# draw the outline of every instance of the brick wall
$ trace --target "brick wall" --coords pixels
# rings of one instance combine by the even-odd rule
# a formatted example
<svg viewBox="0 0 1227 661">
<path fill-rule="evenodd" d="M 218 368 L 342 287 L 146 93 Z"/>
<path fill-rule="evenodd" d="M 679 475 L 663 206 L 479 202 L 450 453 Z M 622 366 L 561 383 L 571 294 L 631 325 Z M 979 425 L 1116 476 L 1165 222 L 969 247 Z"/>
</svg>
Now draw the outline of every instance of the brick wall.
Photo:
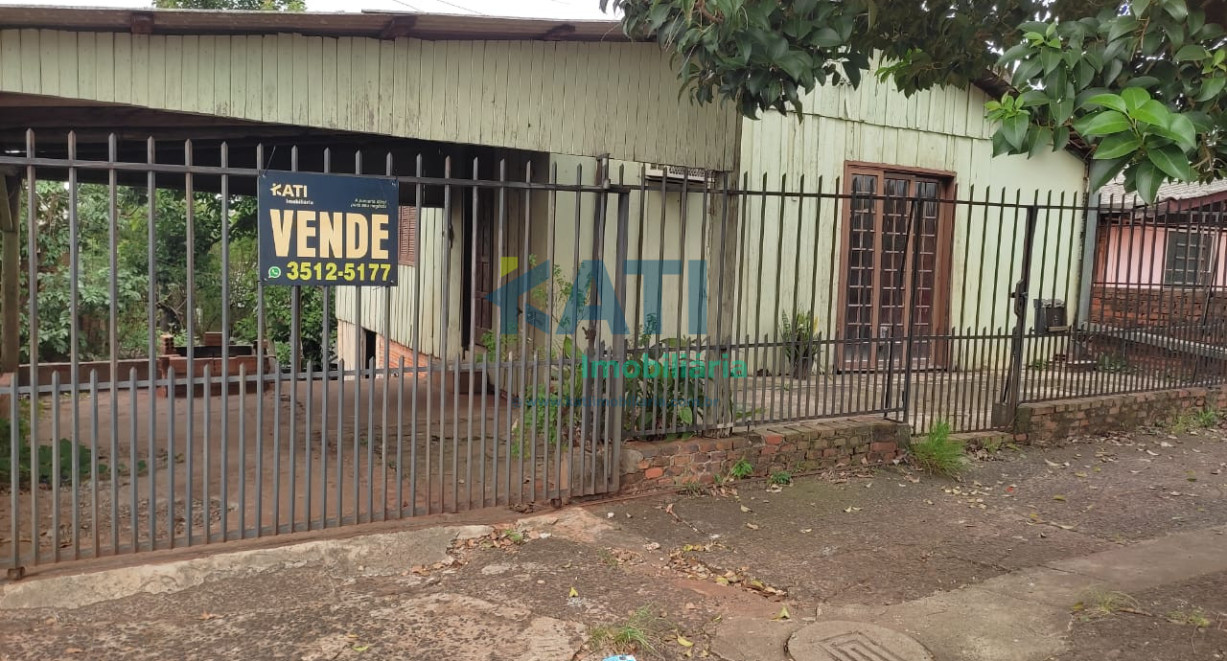
<svg viewBox="0 0 1227 661">
<path fill-rule="evenodd" d="M 409 347 L 394 341 L 388 342 L 387 361 L 385 361 L 385 342 L 382 335 L 376 335 L 376 366 L 381 367 L 387 365 L 394 369 L 400 367 L 402 358 L 406 367 L 413 367 L 415 364 L 420 367 L 425 367 L 429 361 L 429 356 L 423 353 L 415 352 Z"/>
<path fill-rule="evenodd" d="M 1054 402 L 1022 404 L 1018 410 L 1015 426 L 1015 441 L 1041 445 L 1049 444 L 1070 437 L 1118 431 L 1126 431 L 1170 419 L 1182 411 L 1227 408 L 1227 390 L 1220 388 L 1185 388 L 1143 393 L 1123 394 L 1065 400 Z"/>
<path fill-rule="evenodd" d="M 1204 288 L 1160 288 L 1118 287 L 1097 285 L 1092 288 L 1090 321 L 1118 327 L 1185 328 L 1203 326 L 1217 333 L 1219 341 L 1227 328 L 1227 293 L 1220 290 L 1208 291 Z"/>
<path fill-rule="evenodd" d="M 661 442 L 627 442 L 623 446 L 621 488 L 623 494 L 676 489 L 689 483 L 712 484 L 717 475 L 726 474 L 733 465 L 743 458 L 752 464 L 755 476 L 766 476 L 782 470 L 797 474 L 842 466 L 883 464 L 895 459 L 908 442 L 910 431 L 906 425 L 877 418 L 853 418 L 849 419 L 778 425 L 727 438 L 698 438 Z"/>
</svg>

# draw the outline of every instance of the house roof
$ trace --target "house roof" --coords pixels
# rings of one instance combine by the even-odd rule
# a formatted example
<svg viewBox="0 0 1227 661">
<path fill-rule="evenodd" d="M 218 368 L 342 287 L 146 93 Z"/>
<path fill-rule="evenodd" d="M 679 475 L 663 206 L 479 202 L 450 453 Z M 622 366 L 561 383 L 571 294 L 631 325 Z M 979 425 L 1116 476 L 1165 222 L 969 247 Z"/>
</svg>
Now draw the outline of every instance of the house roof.
<svg viewBox="0 0 1227 661">
<path fill-rule="evenodd" d="M 1172 201 L 1217 201 L 1227 195 L 1227 180 L 1219 180 L 1208 183 L 1169 182 L 1160 186 L 1155 204 Z M 1099 192 L 1102 202 L 1127 208 L 1145 206 L 1145 202 L 1138 194 L 1126 192 L 1122 178 L 1118 178 L 1101 188 Z"/>
<path fill-rule="evenodd" d="M 364 11 L 344 13 L 92 8 L 83 7 L 0 5 L 0 27 L 110 32 L 131 32 L 135 34 L 247 34 L 296 33 L 310 36 L 391 38 L 412 37 L 427 40 L 464 40 L 629 41 L 617 20 L 571 20 L 508 18 L 488 16 Z"/>
</svg>

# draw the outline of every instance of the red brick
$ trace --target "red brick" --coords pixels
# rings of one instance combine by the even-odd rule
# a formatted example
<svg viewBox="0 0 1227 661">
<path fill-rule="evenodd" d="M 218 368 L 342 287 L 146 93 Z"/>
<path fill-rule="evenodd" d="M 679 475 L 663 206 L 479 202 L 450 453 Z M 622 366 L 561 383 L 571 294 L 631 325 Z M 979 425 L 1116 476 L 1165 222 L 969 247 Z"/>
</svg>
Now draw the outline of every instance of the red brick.
<svg viewBox="0 0 1227 661">
<path fill-rule="evenodd" d="M 765 434 L 762 436 L 763 442 L 767 445 L 779 445 L 783 443 L 783 436 L 778 434 Z"/>
<path fill-rule="evenodd" d="M 664 469 L 659 467 L 655 467 L 647 469 L 644 473 L 644 478 L 649 480 L 661 478 L 664 474 Z"/>
</svg>

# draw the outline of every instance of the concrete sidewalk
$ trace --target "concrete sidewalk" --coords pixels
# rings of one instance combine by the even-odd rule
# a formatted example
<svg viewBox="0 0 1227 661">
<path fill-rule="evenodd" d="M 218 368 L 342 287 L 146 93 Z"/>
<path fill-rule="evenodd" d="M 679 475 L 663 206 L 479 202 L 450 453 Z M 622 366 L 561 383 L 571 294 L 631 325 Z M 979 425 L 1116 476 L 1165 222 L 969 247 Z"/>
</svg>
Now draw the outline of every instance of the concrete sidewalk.
<svg viewBox="0 0 1227 661">
<path fill-rule="evenodd" d="M 1134 593 L 1227 571 L 1227 526 L 1193 532 L 1180 533 L 1108 551 L 1065 560 L 1006 574 L 968 587 L 886 607 L 849 605 L 818 610 L 815 618 L 819 623 L 829 620 L 867 622 L 909 635 L 925 645 L 936 659 L 978 661 L 1043 661 L 1063 651 L 1074 605 L 1108 592 Z M 729 621 L 718 630 L 712 651 L 729 661 L 802 661 L 788 641 L 806 628 L 801 624 L 783 625 L 764 619 L 739 618 Z"/>
<path fill-rule="evenodd" d="M 1227 651 L 1227 433 L 1210 429 L 1194 435 L 1147 434 L 1086 441 L 1040 452 L 1006 452 L 976 464 L 959 484 L 894 468 L 801 479 L 785 488 L 743 481 L 714 493 L 672 495 L 570 508 L 492 526 L 446 525 L 220 553 L 70 576 L 57 574 L 0 586 L 0 659 L 343 659 L 592 661 L 631 645 L 638 660 L 811 661 L 835 621 L 880 627 L 923 644 L 920 654 L 942 661 L 1083 661 L 1090 659 L 1207 661 Z M 1097 595 L 1118 593 L 1133 606 L 1090 622 L 1074 604 L 1096 604 Z M 1185 624 L 1172 624 L 1171 611 L 1183 612 Z"/>
</svg>

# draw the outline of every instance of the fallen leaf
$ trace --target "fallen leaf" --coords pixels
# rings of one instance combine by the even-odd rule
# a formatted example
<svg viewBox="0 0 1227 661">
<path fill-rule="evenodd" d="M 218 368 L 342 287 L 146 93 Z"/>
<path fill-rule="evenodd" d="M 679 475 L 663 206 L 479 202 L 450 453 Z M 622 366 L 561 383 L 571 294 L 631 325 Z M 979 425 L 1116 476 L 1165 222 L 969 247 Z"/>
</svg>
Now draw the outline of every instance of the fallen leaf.
<svg viewBox="0 0 1227 661">
<path fill-rule="evenodd" d="M 1146 453 L 1152 456 L 1160 456 L 1160 454 L 1151 450 L 1147 449 Z"/>
<path fill-rule="evenodd" d="M 1047 459 L 1044 460 L 1048 466 L 1056 468 L 1060 468 L 1061 464 L 1058 463 Z"/>
<path fill-rule="evenodd" d="M 846 513 L 851 513 L 861 511 L 861 509 L 862 508 L 849 506 L 849 507 L 843 510 Z"/>
<path fill-rule="evenodd" d="M 199 618 L 200 620 L 205 621 L 215 619 L 219 617 L 218 615 L 206 612 L 203 612 Z"/>
<path fill-rule="evenodd" d="M 569 598 L 576 598 L 580 595 L 579 594 L 575 588 L 571 587 L 569 591 Z"/>
<path fill-rule="evenodd" d="M 1075 476 L 1081 478 L 1087 478 L 1088 474 L 1084 472 L 1075 472 Z"/>
<path fill-rule="evenodd" d="M 354 651 L 360 653 L 364 652 L 370 649 L 370 645 L 363 645 L 359 646 L 352 647 Z"/>
<path fill-rule="evenodd" d="M 778 614 L 771 619 L 778 621 L 790 620 L 791 616 L 786 606 L 783 606 Z"/>
<path fill-rule="evenodd" d="M 1063 495 L 1054 495 L 1053 498 L 1054 501 L 1065 502 L 1067 498 Z"/>
<path fill-rule="evenodd" d="M 740 505 L 740 510 L 744 513 L 748 513 L 752 511 L 751 509 L 743 504 L 744 505 Z"/>
<path fill-rule="evenodd" d="M 693 647 L 694 643 L 683 636 L 680 633 L 677 637 L 677 643 L 683 647 L 688 648 Z"/>
<path fill-rule="evenodd" d="M 747 522 L 745 525 L 746 528 L 753 530 L 757 530 L 759 529 L 759 525 L 752 523 Z"/>
<path fill-rule="evenodd" d="M 808 534 L 813 532 L 813 528 L 808 528 L 806 529 L 802 529 L 799 531 L 803 534 Z"/>
</svg>

